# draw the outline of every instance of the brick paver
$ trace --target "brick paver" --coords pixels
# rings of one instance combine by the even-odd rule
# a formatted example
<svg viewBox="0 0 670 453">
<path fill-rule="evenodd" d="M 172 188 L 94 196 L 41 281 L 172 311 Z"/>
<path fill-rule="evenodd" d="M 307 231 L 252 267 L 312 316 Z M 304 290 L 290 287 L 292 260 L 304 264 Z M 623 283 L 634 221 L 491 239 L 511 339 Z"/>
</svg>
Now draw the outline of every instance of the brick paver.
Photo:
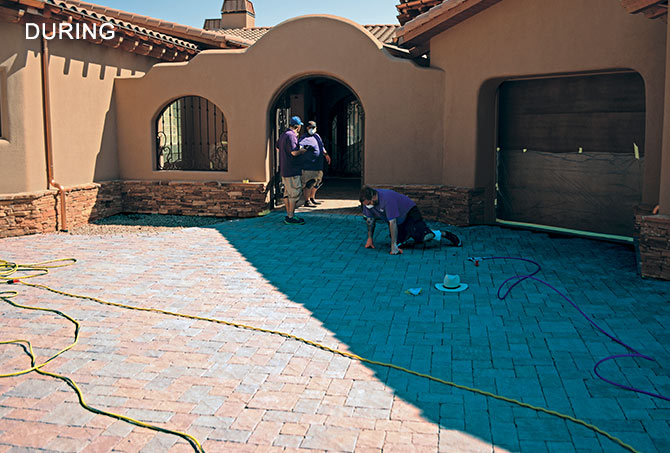
<svg viewBox="0 0 670 453">
<path fill-rule="evenodd" d="M 378 228 L 377 250 L 364 250 L 365 225 L 358 217 L 320 212 L 305 214 L 306 226 L 284 226 L 280 212 L 262 218 L 226 222 L 215 226 L 160 233 L 90 237 L 53 234 L 0 240 L 0 259 L 24 263 L 75 256 L 80 262 L 34 281 L 57 289 L 143 307 L 154 307 L 280 330 L 375 360 L 385 361 L 575 416 L 606 430 L 643 452 L 670 451 L 670 403 L 612 387 L 596 378 L 592 369 L 597 360 L 626 350 L 597 332 L 567 302 L 541 284 L 525 281 L 504 302 L 496 298 L 497 285 L 515 273 L 533 269 L 519 262 L 485 261 L 474 267 L 467 256 L 514 256 L 534 259 L 545 266 L 539 276 L 570 296 L 599 324 L 633 346 L 655 357 L 657 362 L 628 359 L 605 363 L 601 369 L 606 375 L 650 391 L 670 394 L 670 332 L 670 284 L 637 277 L 634 251 L 622 245 L 493 227 L 451 228 L 463 237 L 464 248 L 440 247 L 407 249 L 402 256 L 389 256 L 386 229 Z M 570 422 L 378 366 L 365 365 L 283 337 L 214 324 L 110 307 L 19 286 L 16 302 L 59 309 L 80 320 L 82 326 L 80 344 L 45 368 L 76 380 L 90 405 L 195 435 L 208 451 L 338 451 L 579 452 L 623 450 L 607 439 Z M 76 405 L 76 397 L 64 383 L 33 374 L 0 380 L 0 451 L 192 451 L 184 440 L 91 414 Z M 0 303 L 0 340 L 28 338 L 41 359 L 69 344 L 74 328 L 66 321 L 50 314 L 28 312 Z M 0 374 L 24 368 L 30 363 L 19 346 L 0 346 Z M 432 288 L 447 273 L 458 273 L 470 289 L 448 295 Z M 424 288 L 415 298 L 403 292 L 410 287 Z"/>
</svg>

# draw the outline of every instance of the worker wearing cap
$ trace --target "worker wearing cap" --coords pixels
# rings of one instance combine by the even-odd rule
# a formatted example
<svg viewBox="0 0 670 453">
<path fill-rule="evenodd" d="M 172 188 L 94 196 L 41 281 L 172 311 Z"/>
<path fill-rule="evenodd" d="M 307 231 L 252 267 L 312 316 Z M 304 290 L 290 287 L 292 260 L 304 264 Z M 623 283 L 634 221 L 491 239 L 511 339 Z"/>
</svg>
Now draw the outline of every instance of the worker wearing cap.
<svg viewBox="0 0 670 453">
<path fill-rule="evenodd" d="M 280 137 L 277 144 L 279 151 L 280 173 L 284 187 L 284 194 L 286 210 L 287 215 L 283 222 L 288 225 L 300 225 L 305 223 L 304 219 L 296 217 L 294 214 L 296 206 L 302 194 L 302 184 L 301 180 L 302 170 L 302 160 L 298 157 L 302 155 L 308 150 L 299 146 L 298 141 L 298 134 L 303 124 L 300 116 L 293 116 L 289 122 L 289 127 Z"/>
<path fill-rule="evenodd" d="M 307 133 L 301 136 L 299 142 L 300 146 L 310 150 L 303 156 L 302 175 L 302 180 L 305 202 L 305 207 L 314 207 L 321 203 L 315 201 L 315 196 L 318 189 L 322 186 L 323 174 L 324 160 L 330 164 L 330 157 L 325 149 L 323 141 L 317 132 L 316 122 L 310 120 L 307 124 Z"/>
</svg>

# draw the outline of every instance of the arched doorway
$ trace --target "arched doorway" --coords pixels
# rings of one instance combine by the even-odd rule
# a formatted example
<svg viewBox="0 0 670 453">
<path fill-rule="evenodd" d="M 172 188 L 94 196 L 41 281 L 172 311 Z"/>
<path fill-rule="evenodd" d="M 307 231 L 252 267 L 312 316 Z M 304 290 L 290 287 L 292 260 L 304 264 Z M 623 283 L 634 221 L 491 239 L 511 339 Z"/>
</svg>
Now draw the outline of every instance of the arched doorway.
<svg viewBox="0 0 670 453">
<path fill-rule="evenodd" d="M 273 153 L 272 182 L 274 205 L 281 204 L 283 191 L 279 174 L 279 161 L 276 145 L 280 136 L 287 128 L 290 117 L 294 115 L 300 116 L 304 122 L 313 121 L 317 122 L 317 129 L 332 160 L 324 169 L 325 186 L 335 186 L 342 190 L 356 194 L 361 185 L 363 170 L 365 117 L 363 107 L 358 97 L 349 87 L 334 79 L 322 76 L 313 76 L 298 80 L 279 92 L 270 110 L 271 148 Z"/>
</svg>

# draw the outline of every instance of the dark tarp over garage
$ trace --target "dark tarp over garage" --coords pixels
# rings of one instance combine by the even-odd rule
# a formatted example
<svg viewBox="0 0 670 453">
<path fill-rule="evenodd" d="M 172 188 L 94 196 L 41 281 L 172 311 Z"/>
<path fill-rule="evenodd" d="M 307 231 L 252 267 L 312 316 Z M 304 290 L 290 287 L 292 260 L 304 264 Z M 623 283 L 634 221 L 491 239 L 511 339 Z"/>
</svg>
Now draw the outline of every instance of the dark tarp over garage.
<svg viewBox="0 0 670 453">
<path fill-rule="evenodd" d="M 640 203 L 644 160 L 645 104 L 644 82 L 637 73 L 615 73 L 610 74 L 511 81 L 501 85 L 499 96 L 499 132 L 497 218 L 504 220 L 632 237 L 634 207 Z"/>
</svg>

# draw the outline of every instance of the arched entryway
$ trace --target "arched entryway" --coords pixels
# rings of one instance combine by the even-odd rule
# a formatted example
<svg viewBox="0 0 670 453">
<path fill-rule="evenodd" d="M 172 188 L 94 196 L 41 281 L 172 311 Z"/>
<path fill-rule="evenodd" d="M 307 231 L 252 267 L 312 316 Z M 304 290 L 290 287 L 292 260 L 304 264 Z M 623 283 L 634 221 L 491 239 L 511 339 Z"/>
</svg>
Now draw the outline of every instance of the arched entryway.
<svg viewBox="0 0 670 453">
<path fill-rule="evenodd" d="M 314 120 L 317 124 L 317 128 L 332 159 L 331 163 L 324 168 L 325 187 L 333 187 L 354 193 L 361 187 L 363 171 L 365 116 L 361 101 L 351 88 L 333 78 L 321 76 L 310 76 L 293 82 L 278 93 L 269 111 L 271 132 L 270 143 L 273 156 L 272 173 L 273 205 L 280 204 L 282 195 L 281 179 L 279 175 L 279 162 L 276 146 L 279 137 L 287 129 L 290 116 L 299 115 L 305 122 Z"/>
</svg>

